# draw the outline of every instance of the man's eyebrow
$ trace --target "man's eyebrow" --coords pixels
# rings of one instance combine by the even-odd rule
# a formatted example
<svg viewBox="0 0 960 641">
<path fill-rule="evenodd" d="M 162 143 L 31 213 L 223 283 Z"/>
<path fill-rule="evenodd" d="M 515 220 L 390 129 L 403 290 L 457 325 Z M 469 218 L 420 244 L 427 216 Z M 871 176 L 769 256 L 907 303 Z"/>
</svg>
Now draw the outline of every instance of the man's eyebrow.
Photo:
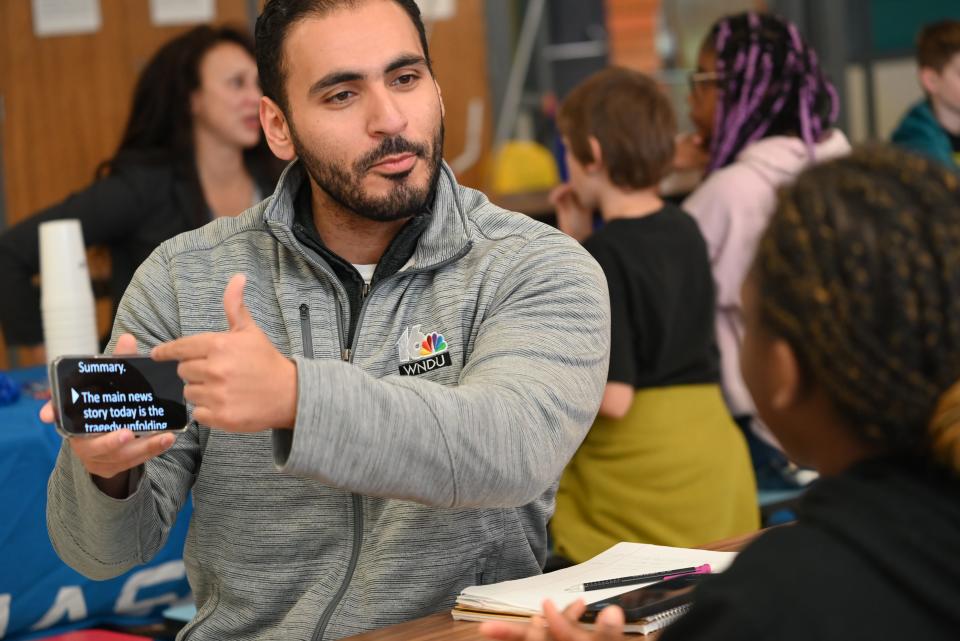
<svg viewBox="0 0 960 641">
<path fill-rule="evenodd" d="M 407 55 L 401 55 L 388 64 L 384 71 L 385 73 L 389 73 L 401 68 L 411 66 L 419 66 L 417 65 L 427 66 L 426 59 L 421 55 L 416 55 L 411 54 Z"/>
<path fill-rule="evenodd" d="M 356 81 L 366 79 L 366 74 L 356 71 L 335 71 L 326 75 L 311 85 L 308 91 L 308 96 L 313 96 L 324 91 L 328 88 L 341 83 Z M 421 55 L 402 55 L 390 62 L 384 69 L 384 73 L 390 73 L 404 67 L 421 65 L 426 66 L 426 59 Z"/>
<path fill-rule="evenodd" d="M 364 74 L 352 71 L 338 71 L 328 74 L 312 84 L 308 91 L 308 96 L 313 96 L 321 92 L 330 87 L 341 83 L 362 80 L 366 77 Z"/>
</svg>

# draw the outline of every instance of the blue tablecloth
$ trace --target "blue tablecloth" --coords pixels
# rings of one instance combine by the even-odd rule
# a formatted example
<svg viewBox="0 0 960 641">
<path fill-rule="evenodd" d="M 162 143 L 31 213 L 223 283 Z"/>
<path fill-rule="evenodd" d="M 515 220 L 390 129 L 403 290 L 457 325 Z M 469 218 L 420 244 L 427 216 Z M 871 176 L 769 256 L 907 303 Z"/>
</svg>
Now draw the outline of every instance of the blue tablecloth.
<svg viewBox="0 0 960 641">
<path fill-rule="evenodd" d="M 61 445 L 61 438 L 51 425 L 42 424 L 37 414 L 43 403 L 25 391 L 17 403 L 0 407 L 0 639 L 29 639 L 96 624 L 115 623 L 135 625 L 161 619 L 160 613 L 172 603 L 181 601 L 190 594 L 181 558 L 190 512 L 189 506 L 182 511 L 164 549 L 148 564 L 110 581 L 91 581 L 66 566 L 55 553 L 47 535 L 45 514 L 47 481 Z M 21 384 L 46 380 L 45 369 L 41 367 L 5 373 Z"/>
</svg>

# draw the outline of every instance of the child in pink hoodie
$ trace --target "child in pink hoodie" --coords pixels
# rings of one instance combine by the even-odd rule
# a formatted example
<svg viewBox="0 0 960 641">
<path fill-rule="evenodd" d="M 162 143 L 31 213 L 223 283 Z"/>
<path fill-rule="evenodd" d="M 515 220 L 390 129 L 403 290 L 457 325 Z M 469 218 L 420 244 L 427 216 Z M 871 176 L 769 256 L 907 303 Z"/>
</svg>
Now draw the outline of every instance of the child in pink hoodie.
<svg viewBox="0 0 960 641">
<path fill-rule="evenodd" d="M 762 441 L 751 443 L 760 486 L 775 487 L 780 478 L 765 478 L 768 459 L 784 461 L 775 438 L 756 418 L 755 406 L 739 372 L 739 355 L 743 332 L 743 317 L 740 291 L 760 237 L 774 211 L 777 189 L 790 183 L 810 164 L 847 154 L 851 147 L 842 132 L 832 128 L 839 109 L 835 90 L 824 77 L 815 54 L 793 24 L 769 14 L 745 13 L 722 18 L 712 28 L 701 47 L 697 70 L 690 76 L 690 115 L 708 157 L 707 178 L 685 201 L 682 207 L 695 218 L 706 241 L 717 291 L 716 333 L 721 355 L 723 391 L 729 407 L 739 424 Z"/>
</svg>

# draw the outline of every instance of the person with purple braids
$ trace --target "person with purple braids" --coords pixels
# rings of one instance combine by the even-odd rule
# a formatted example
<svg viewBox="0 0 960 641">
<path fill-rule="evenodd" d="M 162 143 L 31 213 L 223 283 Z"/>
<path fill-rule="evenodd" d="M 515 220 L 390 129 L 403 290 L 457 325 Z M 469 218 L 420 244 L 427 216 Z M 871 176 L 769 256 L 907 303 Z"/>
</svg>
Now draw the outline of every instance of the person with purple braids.
<svg viewBox="0 0 960 641">
<path fill-rule="evenodd" d="M 756 417 L 755 406 L 739 372 L 739 356 L 743 333 L 743 314 L 740 290 L 760 237 L 773 213 L 777 189 L 792 182 L 808 165 L 848 154 L 851 148 L 844 134 L 833 127 L 838 115 L 839 103 L 836 92 L 824 76 L 815 53 L 792 23 L 773 15 L 749 12 L 723 17 L 714 24 L 701 46 L 696 71 L 690 75 L 689 110 L 699 138 L 709 158 L 706 178 L 681 206 L 696 219 L 707 244 L 717 291 L 716 332 L 721 355 L 722 387 L 731 413 L 747 435 L 760 489 L 776 489 L 797 483 L 776 439 Z"/>
</svg>

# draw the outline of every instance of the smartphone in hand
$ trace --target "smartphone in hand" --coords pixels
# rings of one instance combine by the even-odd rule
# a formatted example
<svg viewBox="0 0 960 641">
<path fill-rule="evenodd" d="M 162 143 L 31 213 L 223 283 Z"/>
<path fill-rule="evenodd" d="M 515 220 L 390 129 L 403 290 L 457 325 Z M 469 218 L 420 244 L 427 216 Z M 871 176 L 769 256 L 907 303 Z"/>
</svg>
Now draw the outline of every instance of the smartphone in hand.
<svg viewBox="0 0 960 641">
<path fill-rule="evenodd" d="M 177 376 L 177 361 L 155 361 L 148 357 L 95 355 L 91 356 L 60 356 L 50 364 L 50 379 L 56 428 L 65 437 L 100 434 L 128 428 L 135 433 L 178 432 L 185 430 L 189 421 L 183 395 L 184 382 Z"/>
</svg>

